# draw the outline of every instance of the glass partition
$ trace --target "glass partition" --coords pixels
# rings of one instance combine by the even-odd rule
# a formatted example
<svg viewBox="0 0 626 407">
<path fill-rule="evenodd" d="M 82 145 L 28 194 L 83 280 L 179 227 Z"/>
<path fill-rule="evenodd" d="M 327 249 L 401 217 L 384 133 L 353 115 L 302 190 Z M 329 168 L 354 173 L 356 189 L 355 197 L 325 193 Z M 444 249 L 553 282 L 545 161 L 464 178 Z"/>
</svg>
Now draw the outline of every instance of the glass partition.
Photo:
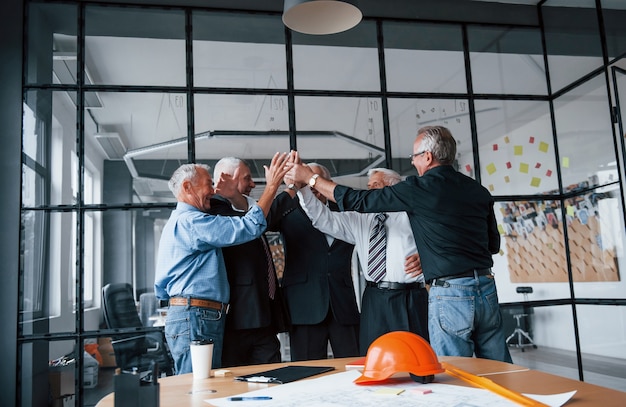
<svg viewBox="0 0 626 407">
<path fill-rule="evenodd" d="M 366 173 L 369 168 L 384 166 L 385 154 L 381 102 L 379 98 L 317 97 L 296 97 L 295 102 L 296 109 L 297 147 L 303 162 L 316 162 L 327 167 L 336 182 L 366 189 L 367 180 Z M 315 116 L 309 113 L 316 112 Z"/>
<path fill-rule="evenodd" d="M 54 332 L 74 332 L 75 328 L 73 288 L 75 284 L 75 264 L 72 257 L 76 246 L 75 231 L 77 226 L 74 212 L 55 212 L 40 210 L 22 210 L 22 233 L 20 245 L 22 260 L 21 266 L 20 326 L 22 335 L 44 334 Z"/>
<path fill-rule="evenodd" d="M 626 18 L 626 3 L 617 1 L 601 0 L 602 10 L 602 14 L 606 36 L 608 56 L 610 61 L 616 58 L 624 57 L 626 53 L 626 28 L 623 23 Z"/>
<path fill-rule="evenodd" d="M 564 188 L 583 183 L 587 183 L 592 186 L 610 184 L 618 181 L 616 156 L 610 110 L 605 79 L 605 75 L 598 75 L 554 100 L 554 109 L 556 128 L 558 138 L 559 160 Z"/>
<path fill-rule="evenodd" d="M 186 82 L 185 48 L 185 13 L 181 10 L 172 10 L 123 7 L 104 7 L 88 5 L 85 14 L 85 83 L 127 85 L 184 86 Z"/>
<path fill-rule="evenodd" d="M 193 69 L 195 86 L 201 86 L 227 88 L 259 88 L 282 89 L 286 88 L 286 66 L 284 38 L 284 27 L 279 16 L 270 16 L 224 13 L 210 13 L 199 11 L 193 11 Z"/>
<path fill-rule="evenodd" d="M 424 126 L 435 125 L 443 125 L 449 128 L 457 143 L 457 169 L 467 176 L 474 177 L 475 173 L 472 148 L 469 106 L 467 99 L 389 99 L 388 103 L 389 109 L 389 118 L 391 138 L 392 168 L 403 175 L 418 175 L 408 156 L 413 152 L 413 144 L 417 136 L 417 131 Z"/>
<path fill-rule="evenodd" d="M 309 35 L 292 32 L 293 40 L 293 61 L 294 85 L 296 89 L 335 90 L 380 91 L 380 79 L 378 59 L 376 24 L 371 21 L 363 21 L 353 29 L 330 36 L 321 36 Z"/>
<path fill-rule="evenodd" d="M 616 389 L 626 389 L 626 378 L 623 372 L 623 367 L 626 363 L 626 349 L 622 345 L 626 338 L 623 328 L 626 324 L 626 315 L 624 307 L 589 305 L 579 305 L 577 307 L 582 355 L 583 374 L 585 382 Z M 613 322 L 609 324 L 604 322 L 608 320 Z M 597 317 L 602 314 L 602 318 Z"/>
<path fill-rule="evenodd" d="M 395 92 L 419 92 L 462 93 L 467 92 L 462 33 L 460 25 L 394 22 L 385 22 L 383 26 L 387 90 Z"/>
<path fill-rule="evenodd" d="M 131 202 L 135 199 L 140 202 L 161 202 L 160 189 L 151 190 L 160 186 L 159 180 L 167 180 L 164 171 L 171 166 L 178 166 L 179 160 L 187 160 L 189 155 L 187 145 L 187 99 L 185 94 L 177 93 L 143 92 L 89 92 L 85 95 L 96 95 L 103 103 L 103 107 L 97 109 L 87 108 L 85 114 L 85 121 L 95 123 L 91 128 L 85 128 L 85 158 L 93 163 L 96 170 L 94 179 L 100 182 L 104 191 L 101 195 L 94 195 L 92 203 L 122 204 Z M 157 148 L 160 146 L 170 146 L 165 148 Z"/>
<path fill-rule="evenodd" d="M 28 39 L 26 61 L 26 82 L 31 84 L 35 83 L 44 84 L 76 84 L 78 71 L 77 62 L 77 19 L 78 9 L 76 5 L 64 4 L 31 3 L 28 7 L 29 11 L 28 28 Z"/>
<path fill-rule="evenodd" d="M 535 195 L 558 189 L 557 167 L 549 107 L 547 102 L 535 101 L 479 100 L 475 102 L 477 130 L 480 152 L 481 182 L 494 195 Z"/>
<path fill-rule="evenodd" d="M 468 33 L 473 91 L 479 93 L 547 95 L 546 77 L 540 31 L 533 28 L 524 28 L 473 26 L 468 26 Z"/>
<path fill-rule="evenodd" d="M 595 0 L 578 0 L 575 5 L 563 0 L 547 0 L 540 8 L 545 29 L 545 39 L 552 92 L 556 92 L 602 66 L 603 61 L 597 13 L 595 7 Z"/>
</svg>

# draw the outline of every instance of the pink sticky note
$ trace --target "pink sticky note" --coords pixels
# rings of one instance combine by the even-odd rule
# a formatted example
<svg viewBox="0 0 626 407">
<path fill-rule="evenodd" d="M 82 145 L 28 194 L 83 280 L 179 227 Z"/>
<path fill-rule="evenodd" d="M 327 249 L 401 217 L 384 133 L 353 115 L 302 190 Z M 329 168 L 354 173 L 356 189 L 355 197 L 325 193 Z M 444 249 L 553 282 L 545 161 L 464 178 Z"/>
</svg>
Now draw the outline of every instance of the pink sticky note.
<svg viewBox="0 0 626 407">
<path fill-rule="evenodd" d="M 430 389 L 425 389 L 427 388 L 421 389 L 423 388 L 418 388 L 416 389 L 412 389 L 412 392 L 418 394 L 423 395 L 427 394 L 432 393 L 432 390 Z"/>
</svg>

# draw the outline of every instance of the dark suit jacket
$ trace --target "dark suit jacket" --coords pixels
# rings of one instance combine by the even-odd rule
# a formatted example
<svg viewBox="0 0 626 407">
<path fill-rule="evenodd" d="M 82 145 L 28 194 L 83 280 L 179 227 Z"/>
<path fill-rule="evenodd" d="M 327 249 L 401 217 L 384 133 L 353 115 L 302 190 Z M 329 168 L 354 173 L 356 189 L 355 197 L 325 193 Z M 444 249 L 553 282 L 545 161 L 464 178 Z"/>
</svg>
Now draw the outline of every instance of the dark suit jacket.
<svg viewBox="0 0 626 407">
<path fill-rule="evenodd" d="M 249 329 L 267 327 L 274 323 L 277 332 L 287 330 L 278 326 L 279 322 L 284 320 L 283 310 L 280 302 L 284 300 L 278 286 L 274 301 L 270 300 L 268 293 L 267 268 L 266 252 L 261 239 L 265 239 L 265 235 L 244 244 L 222 248 L 230 287 L 230 310 L 226 320 L 226 329 Z M 221 196 L 216 195 L 211 200 L 211 208 L 209 213 L 230 216 L 243 216 L 244 213 L 233 210 L 231 204 Z"/>
<path fill-rule="evenodd" d="M 359 323 L 359 314 L 351 274 L 351 258 L 354 246 L 336 238 L 330 247 L 325 235 L 316 229 L 301 208 L 297 196 L 293 199 L 286 191 L 275 197 L 268 219 L 268 230 L 281 232 L 285 251 L 285 268 L 282 281 L 284 293 L 292 323 L 300 325 L 311 325 L 321 323 L 327 315 L 330 307 L 336 320 L 345 325 Z"/>
</svg>

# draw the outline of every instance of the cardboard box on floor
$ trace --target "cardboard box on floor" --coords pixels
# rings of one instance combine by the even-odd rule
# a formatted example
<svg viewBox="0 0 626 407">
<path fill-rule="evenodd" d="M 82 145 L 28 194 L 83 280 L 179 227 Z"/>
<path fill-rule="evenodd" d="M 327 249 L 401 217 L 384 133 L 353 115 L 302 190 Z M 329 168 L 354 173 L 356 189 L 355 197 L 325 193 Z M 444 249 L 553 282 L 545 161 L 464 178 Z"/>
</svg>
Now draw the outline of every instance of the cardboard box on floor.
<svg viewBox="0 0 626 407">
<path fill-rule="evenodd" d="M 98 339 L 98 349 L 102 358 L 102 363 L 100 367 L 116 367 L 115 353 L 114 352 L 110 337 L 102 337 Z"/>
<path fill-rule="evenodd" d="M 60 399 L 69 395 L 74 395 L 75 387 L 75 375 L 74 364 L 69 364 L 71 365 L 56 367 L 50 367 L 49 372 L 49 383 L 52 399 Z"/>
</svg>

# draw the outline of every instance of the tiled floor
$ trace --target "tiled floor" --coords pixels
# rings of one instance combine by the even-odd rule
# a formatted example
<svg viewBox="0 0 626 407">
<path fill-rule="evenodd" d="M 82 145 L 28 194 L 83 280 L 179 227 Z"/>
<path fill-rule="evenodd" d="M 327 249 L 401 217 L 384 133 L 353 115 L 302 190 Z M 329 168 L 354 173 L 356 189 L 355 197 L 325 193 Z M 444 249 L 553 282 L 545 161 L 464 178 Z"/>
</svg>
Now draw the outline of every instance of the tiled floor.
<svg viewBox="0 0 626 407">
<path fill-rule="evenodd" d="M 523 353 L 521 349 L 513 348 L 510 349 L 512 358 L 515 364 L 573 379 L 579 381 L 579 376 L 575 351 L 574 352 L 542 347 L 535 349 L 526 347 Z M 626 392 L 626 360 L 592 355 L 583 355 L 582 359 L 583 369 L 584 381 L 590 383 Z"/>
</svg>

